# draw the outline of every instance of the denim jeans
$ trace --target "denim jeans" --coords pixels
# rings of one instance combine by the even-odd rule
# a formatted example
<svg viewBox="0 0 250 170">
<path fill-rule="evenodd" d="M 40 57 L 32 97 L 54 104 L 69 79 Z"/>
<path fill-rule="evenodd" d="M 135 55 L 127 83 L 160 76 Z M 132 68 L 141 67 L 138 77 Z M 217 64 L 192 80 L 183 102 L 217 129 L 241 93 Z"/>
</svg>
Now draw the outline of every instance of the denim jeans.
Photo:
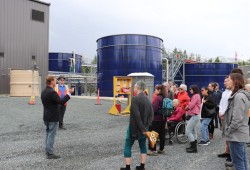
<svg viewBox="0 0 250 170">
<path fill-rule="evenodd" d="M 58 129 L 59 123 L 60 122 L 44 122 L 44 123 L 46 126 L 46 132 L 45 147 L 46 153 L 51 154 L 53 154 L 54 148 L 53 149 L 56 134 Z"/>
<path fill-rule="evenodd" d="M 229 144 L 232 161 L 234 166 L 236 170 L 248 170 L 248 161 L 246 151 L 246 143 L 242 142 L 234 142 L 230 141 Z"/>
<path fill-rule="evenodd" d="M 193 115 L 187 123 L 186 130 L 186 135 L 187 135 L 190 142 L 192 142 L 196 140 L 197 140 L 197 131 L 196 127 L 199 122 L 200 118 L 199 115 L 194 115 L 194 117 Z"/>
<path fill-rule="evenodd" d="M 207 140 L 208 142 L 209 138 L 208 126 L 211 120 L 211 118 L 203 118 L 201 121 L 201 127 L 202 141 L 206 142 Z"/>
</svg>

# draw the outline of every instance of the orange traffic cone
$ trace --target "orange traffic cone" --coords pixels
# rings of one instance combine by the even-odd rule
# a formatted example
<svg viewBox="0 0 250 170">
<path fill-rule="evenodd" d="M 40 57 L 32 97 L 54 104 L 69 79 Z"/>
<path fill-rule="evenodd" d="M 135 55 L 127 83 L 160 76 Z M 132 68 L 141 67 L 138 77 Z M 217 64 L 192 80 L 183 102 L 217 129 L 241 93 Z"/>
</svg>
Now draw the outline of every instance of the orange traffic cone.
<svg viewBox="0 0 250 170">
<path fill-rule="evenodd" d="M 99 88 L 98 89 L 98 94 L 96 102 L 95 106 L 96 105 L 101 105 L 100 101 L 100 97 Z"/>
<path fill-rule="evenodd" d="M 31 96 L 29 102 L 30 105 L 34 105 L 35 103 L 35 96 Z"/>
</svg>

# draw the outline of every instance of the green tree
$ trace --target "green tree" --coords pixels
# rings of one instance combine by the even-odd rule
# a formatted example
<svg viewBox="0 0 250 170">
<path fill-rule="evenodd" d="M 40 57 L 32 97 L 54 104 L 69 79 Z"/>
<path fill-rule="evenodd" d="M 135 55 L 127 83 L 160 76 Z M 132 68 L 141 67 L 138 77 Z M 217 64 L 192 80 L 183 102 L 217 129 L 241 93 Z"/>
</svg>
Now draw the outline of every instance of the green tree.
<svg viewBox="0 0 250 170">
<path fill-rule="evenodd" d="M 207 61 L 210 63 L 214 62 L 213 61 L 213 59 L 211 58 Z"/>
<path fill-rule="evenodd" d="M 185 59 L 189 58 L 188 57 L 186 50 L 184 50 L 183 54 L 183 58 Z"/>
<path fill-rule="evenodd" d="M 93 61 L 92 59 L 91 64 L 97 64 L 97 55 L 95 55 Z"/>
<path fill-rule="evenodd" d="M 162 57 L 165 58 L 167 57 L 167 53 L 165 48 L 163 43 L 162 52 Z M 165 70 L 166 68 L 166 59 L 162 59 L 162 70 Z"/>
<path fill-rule="evenodd" d="M 91 72 L 91 68 L 87 66 L 82 66 L 82 71 L 83 75 L 88 74 Z"/>
<path fill-rule="evenodd" d="M 222 62 L 220 60 L 219 57 L 216 57 L 215 61 L 213 62 L 220 63 Z"/>
<path fill-rule="evenodd" d="M 238 61 L 238 65 L 241 66 L 243 65 L 243 62 L 242 61 Z"/>
<path fill-rule="evenodd" d="M 177 48 L 175 47 L 173 51 L 173 53 L 175 56 L 178 52 Z"/>
</svg>

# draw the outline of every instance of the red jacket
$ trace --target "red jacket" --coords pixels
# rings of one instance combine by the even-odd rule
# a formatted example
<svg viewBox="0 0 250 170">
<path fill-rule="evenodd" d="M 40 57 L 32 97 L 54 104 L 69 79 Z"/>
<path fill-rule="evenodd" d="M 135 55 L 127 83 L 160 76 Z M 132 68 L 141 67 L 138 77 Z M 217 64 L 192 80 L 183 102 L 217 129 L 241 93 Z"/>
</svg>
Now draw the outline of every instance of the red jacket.
<svg viewBox="0 0 250 170">
<path fill-rule="evenodd" d="M 172 115 L 168 118 L 167 117 L 167 121 L 175 121 L 179 122 L 182 121 L 182 117 L 185 112 L 183 110 L 180 106 L 176 106 L 178 107 L 173 111 Z"/>
<path fill-rule="evenodd" d="M 183 91 L 179 92 L 178 98 L 181 108 L 182 106 L 182 108 L 184 112 L 187 105 L 188 105 L 190 101 L 190 97 L 189 97 L 187 92 L 186 91 Z"/>
<path fill-rule="evenodd" d="M 174 99 L 178 99 L 179 93 L 179 91 L 178 91 L 174 93 Z"/>
</svg>

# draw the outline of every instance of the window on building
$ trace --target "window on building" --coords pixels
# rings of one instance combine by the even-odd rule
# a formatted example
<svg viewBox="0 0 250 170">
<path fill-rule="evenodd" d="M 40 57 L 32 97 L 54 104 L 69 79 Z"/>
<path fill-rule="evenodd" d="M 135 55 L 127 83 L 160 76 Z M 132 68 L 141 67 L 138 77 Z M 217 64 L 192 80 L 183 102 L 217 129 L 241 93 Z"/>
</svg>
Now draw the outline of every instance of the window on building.
<svg viewBox="0 0 250 170">
<path fill-rule="evenodd" d="M 0 52 L 0 57 L 4 57 L 4 52 Z"/>
<path fill-rule="evenodd" d="M 31 14 L 32 12 L 31 16 L 32 20 L 43 22 L 44 22 L 44 12 L 32 9 L 32 10 Z"/>
</svg>

